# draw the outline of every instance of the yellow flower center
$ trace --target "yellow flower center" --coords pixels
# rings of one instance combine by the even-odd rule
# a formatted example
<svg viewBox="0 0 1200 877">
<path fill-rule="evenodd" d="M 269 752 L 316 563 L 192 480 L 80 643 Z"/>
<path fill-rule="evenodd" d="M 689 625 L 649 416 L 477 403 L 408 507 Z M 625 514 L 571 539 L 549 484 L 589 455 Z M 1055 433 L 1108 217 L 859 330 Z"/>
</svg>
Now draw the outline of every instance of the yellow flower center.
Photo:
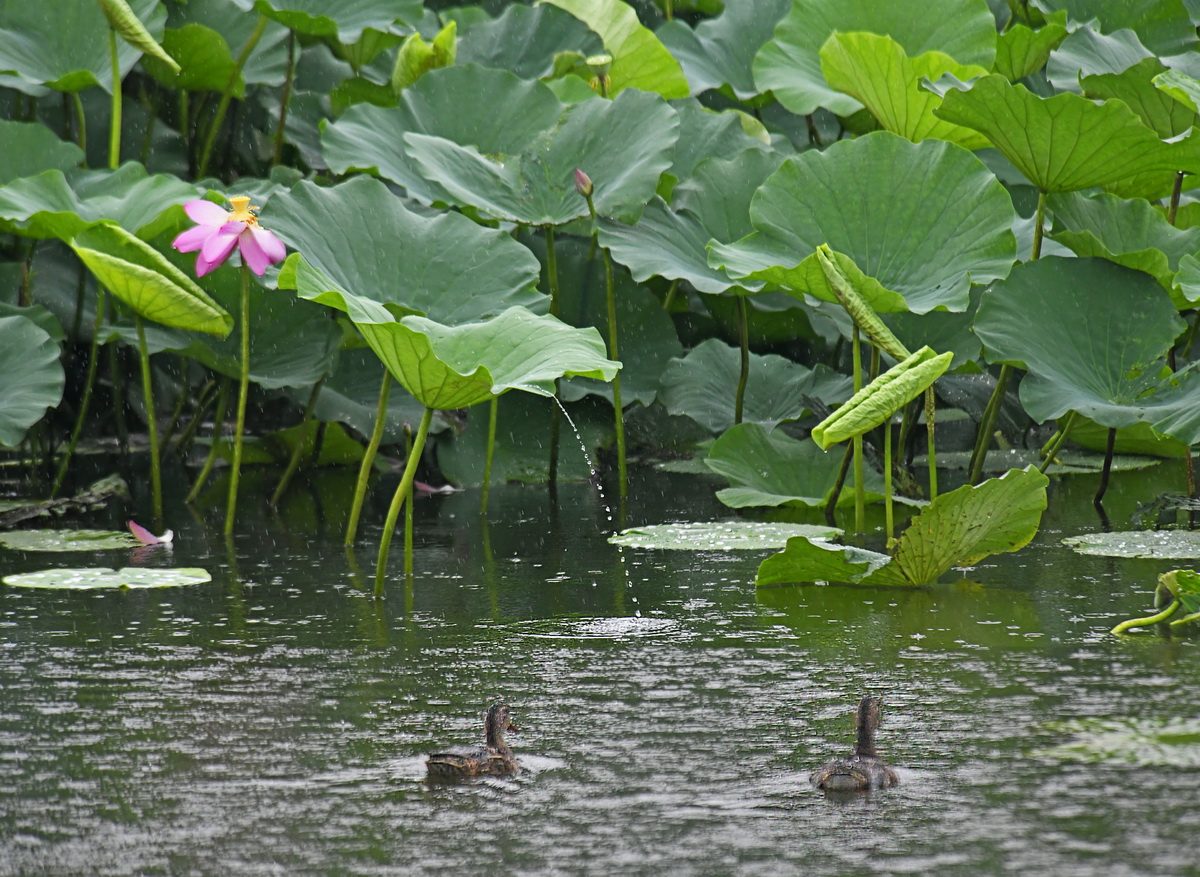
<svg viewBox="0 0 1200 877">
<path fill-rule="evenodd" d="M 234 209 L 228 215 L 228 221 L 239 221 L 247 223 L 249 225 L 257 225 L 257 218 L 252 211 L 259 208 L 250 206 L 250 197 L 238 195 L 227 198 Z"/>
</svg>

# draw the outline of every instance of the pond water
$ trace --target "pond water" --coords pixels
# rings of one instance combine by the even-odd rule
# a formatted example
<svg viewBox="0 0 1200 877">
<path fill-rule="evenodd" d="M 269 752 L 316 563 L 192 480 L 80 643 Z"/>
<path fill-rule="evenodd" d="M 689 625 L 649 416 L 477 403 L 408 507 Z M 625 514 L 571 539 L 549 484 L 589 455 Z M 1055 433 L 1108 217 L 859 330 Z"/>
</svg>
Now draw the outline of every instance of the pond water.
<svg viewBox="0 0 1200 877">
<path fill-rule="evenodd" d="M 1094 475 L 1052 481 L 1049 508 L 1034 544 L 963 573 L 975 581 L 910 592 L 814 586 L 755 592 L 752 579 L 762 554 L 623 550 L 608 545 L 605 502 L 589 484 L 493 489 L 489 527 L 479 524 L 477 491 L 419 501 L 414 581 L 406 590 L 397 539 L 387 600 L 374 601 L 368 592 L 386 491 L 380 490 L 353 567 L 340 545 L 353 476 L 327 471 L 293 490 L 276 516 L 259 509 L 248 487 L 232 552 L 220 537 L 220 495 L 201 519 L 176 502 L 167 512 L 177 540 L 171 554 L 141 552 L 133 564 L 207 567 L 212 583 L 173 590 L 59 593 L 0 587 L 0 874 L 463 874 L 497 868 L 524 874 L 1194 874 L 1200 797 L 1193 768 L 1057 760 L 1038 753 L 1061 740 L 1048 722 L 1081 718 L 1193 719 L 1200 652 L 1193 643 L 1109 637 L 1112 623 L 1148 610 L 1157 573 L 1187 563 L 1081 557 L 1057 544 L 1062 537 L 1101 526 L 1090 504 Z M 853 704 L 868 691 L 885 701 L 880 748 L 901 774 L 899 788 L 831 801 L 808 786 L 807 774 L 828 757 L 850 751 Z M 522 731 L 511 739 L 524 770 L 515 778 L 432 788 L 424 782 L 423 753 L 482 740 L 482 710 L 492 697 L 506 698 Z M 700 478 L 639 470 L 624 517 L 626 525 L 732 517 Z M 1114 474 L 1106 504 L 1115 528 L 1125 528 L 1136 501 L 1179 488 L 1182 470 L 1173 465 Z M 0 550 L 5 573 L 53 566 L 130 565 L 129 550 L 53 556 Z"/>
</svg>

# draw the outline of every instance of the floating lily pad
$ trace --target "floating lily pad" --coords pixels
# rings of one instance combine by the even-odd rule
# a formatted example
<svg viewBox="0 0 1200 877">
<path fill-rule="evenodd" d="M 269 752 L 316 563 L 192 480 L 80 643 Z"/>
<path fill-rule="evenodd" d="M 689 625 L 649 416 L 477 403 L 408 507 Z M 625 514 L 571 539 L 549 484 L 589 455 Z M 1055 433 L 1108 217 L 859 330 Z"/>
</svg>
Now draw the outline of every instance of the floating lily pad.
<svg viewBox="0 0 1200 877">
<path fill-rule="evenodd" d="M 124 568 L 120 570 L 105 568 L 79 568 L 46 570 L 30 573 L 9 575 L 0 580 L 8 586 L 51 589 L 86 590 L 111 588 L 124 589 L 174 587 L 199 584 L 211 581 L 211 576 L 206 570 L 198 568 L 161 569 L 157 568 Z"/>
<path fill-rule="evenodd" d="M 1047 724 L 1047 729 L 1061 735 L 1073 735 L 1075 739 L 1055 747 L 1035 751 L 1033 755 L 1091 763 L 1114 763 L 1185 768 L 1200 768 L 1200 719 L 1171 717 L 1164 719 L 1119 718 L 1115 719 L 1081 719 Z"/>
<path fill-rule="evenodd" d="M 1063 450 L 1055 455 L 1055 461 L 1047 472 L 1053 475 L 1100 472 L 1104 466 L 1104 454 Z M 1041 465 L 1042 459 L 1036 449 L 994 449 L 989 451 L 984 471 L 991 472 Z M 1114 471 L 1127 471 L 1148 468 L 1159 464 L 1161 460 L 1149 456 L 1127 455 L 1114 455 L 1110 469 Z M 972 453 L 968 451 L 956 451 L 944 452 L 939 450 L 937 454 L 938 469 L 967 471 Z M 929 464 L 926 455 L 918 455 L 914 460 L 915 465 L 920 466 Z"/>
<path fill-rule="evenodd" d="M 89 529 L 67 530 L 45 529 L 31 529 L 0 533 L 0 546 L 15 550 L 56 552 L 75 551 L 90 551 L 136 547 L 141 544 L 127 532 Z"/>
<path fill-rule="evenodd" d="M 1200 558 L 1200 532 L 1176 530 L 1156 531 L 1128 531 L 1084 534 L 1063 539 L 1063 543 L 1081 554 L 1116 557 L 1159 559 L 1189 559 Z"/>
<path fill-rule="evenodd" d="M 672 550 L 715 551 L 742 550 L 771 550 L 783 548 L 789 538 L 799 536 L 814 539 L 831 539 L 841 533 L 839 529 L 825 526 L 743 521 L 725 521 L 721 522 L 699 522 L 653 525 L 628 529 L 608 540 L 613 544 L 631 547 Z"/>
</svg>

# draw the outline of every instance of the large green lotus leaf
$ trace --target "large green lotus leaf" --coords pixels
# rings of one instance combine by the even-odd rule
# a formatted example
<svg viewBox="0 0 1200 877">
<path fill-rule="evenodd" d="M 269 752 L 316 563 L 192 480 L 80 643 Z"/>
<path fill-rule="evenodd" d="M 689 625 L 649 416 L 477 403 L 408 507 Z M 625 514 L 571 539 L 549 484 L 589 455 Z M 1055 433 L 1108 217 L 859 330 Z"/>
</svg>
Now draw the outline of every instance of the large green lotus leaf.
<svg viewBox="0 0 1200 877">
<path fill-rule="evenodd" d="M 739 285 L 753 291 L 762 289 L 762 282 L 732 279 L 724 270 L 709 267 L 707 245 L 710 240 L 733 242 L 752 231 L 749 216 L 751 198 L 758 187 L 779 165 L 782 155 L 748 148 L 732 160 L 709 159 L 700 163 L 691 177 L 676 187 L 671 206 L 657 196 L 648 204 L 637 224 L 632 226 L 615 220 L 600 220 L 599 237 L 601 245 L 609 248 L 615 260 L 629 268 L 635 279 L 641 282 L 655 276 L 688 281 L 699 292 L 720 293 Z"/>
<path fill-rule="evenodd" d="M 392 318 L 380 305 L 391 302 L 446 323 L 471 322 L 515 304 L 535 307 L 545 298 L 535 291 L 540 267 L 534 255 L 502 231 L 481 227 L 460 214 L 446 211 L 432 218 L 411 211 L 381 182 L 360 176 L 328 189 L 306 181 L 272 199 L 261 221 L 297 251 L 285 264 L 278 277 L 279 288 L 296 289 L 299 295 L 349 312 L 355 320 L 386 322 Z M 356 300 L 353 306 L 367 309 L 355 314 L 350 301 Z"/>
<path fill-rule="evenodd" d="M 660 176 L 671 164 L 678 128 L 676 113 L 660 97 L 631 89 L 610 101 L 588 101 L 568 107 L 557 125 L 517 153 L 495 155 L 439 137 L 414 133 L 404 135 L 406 149 L 425 177 L 440 186 L 456 203 L 476 207 L 496 217 L 530 225 L 557 225 L 590 215 L 585 200 L 574 187 L 574 170 L 581 169 L 594 181 L 593 203 L 598 214 L 634 222 L 654 193 Z"/>
<path fill-rule="evenodd" d="M 140 164 L 129 162 L 114 170 L 73 169 L 65 173 L 54 169 L 20 179 L 0 188 L 0 218 L 9 229 L 25 237 L 44 238 L 56 237 L 66 242 L 85 228 L 100 222 L 112 222 L 145 238 L 153 237 L 177 221 L 174 213 L 167 215 L 170 208 L 196 198 L 199 192 L 196 187 L 173 176 L 162 174 L 149 175 Z"/>
<path fill-rule="evenodd" d="M 1015 82 L 1040 70 L 1045 66 L 1052 51 L 1060 45 L 1068 33 L 1065 23 L 1065 13 L 1060 13 L 1042 27 L 1034 30 L 1024 24 L 1016 24 L 998 36 L 993 71 Z"/>
<path fill-rule="evenodd" d="M 1145 201 L 1118 198 L 1108 193 L 1087 197 L 1077 193 L 1066 193 L 1050 197 L 1049 204 L 1055 219 L 1065 227 L 1051 236 L 1080 256 L 1100 257 L 1152 275 L 1170 292 L 1178 308 L 1190 307 L 1200 295 L 1200 289 L 1189 285 L 1181 289 L 1177 284 L 1176 275 L 1182 258 L 1200 251 L 1200 228 L 1181 230 L 1170 225 L 1162 213 Z"/>
<path fill-rule="evenodd" d="M 941 104 L 941 97 L 921 87 L 922 79 L 936 80 L 948 72 L 961 81 L 985 75 L 989 71 L 979 66 L 961 65 L 942 52 L 927 52 L 910 59 L 899 44 L 889 37 L 868 33 L 833 34 L 820 49 L 822 74 L 830 87 L 852 96 L 867 108 L 883 128 L 914 142 L 932 138 L 950 141 L 972 150 L 990 145 L 987 138 L 972 129 L 951 124 L 936 117 L 932 110 Z"/>
<path fill-rule="evenodd" d="M 1193 49 L 1197 42 L 1195 27 L 1184 0 L 1059 0 L 1038 0 L 1038 6 L 1047 12 L 1066 10 L 1072 22 L 1084 23 L 1094 20 L 1098 21 L 1102 32 L 1109 33 L 1124 29 L 1132 30 L 1144 45 L 1157 55 L 1176 55 Z"/>
<path fill-rule="evenodd" d="M 1153 77 L 1154 86 L 1165 93 L 1192 113 L 1200 112 L 1200 81 L 1183 71 L 1168 69 Z"/>
<path fill-rule="evenodd" d="M 969 566 L 990 555 L 1020 550 L 1035 536 L 1047 502 L 1046 489 L 1049 479 L 1032 467 L 1020 470 L 1011 470 L 999 479 L 989 479 L 977 486 L 967 485 L 940 495 L 914 517 L 898 541 L 892 557 L 855 548 L 831 545 L 823 554 L 819 546 L 798 539 L 790 540 L 785 551 L 766 559 L 758 570 L 757 586 L 824 581 L 880 586 L 922 586 L 934 583 L 955 566 Z"/>
<path fill-rule="evenodd" d="M 617 266 L 614 271 L 614 298 L 619 336 L 619 358 L 623 364 L 620 376 L 623 406 L 628 406 L 636 402 L 649 406 L 656 398 L 662 373 L 672 358 L 682 354 L 683 348 L 677 337 L 674 322 L 653 293 L 634 282 L 627 272 Z M 557 244 L 557 264 L 560 287 L 559 316 L 564 322 L 577 327 L 594 326 L 607 340 L 608 326 L 603 259 L 596 255 L 589 259 L 589 242 L 579 239 L 566 239 Z M 560 384 L 560 397 L 570 402 L 590 393 L 612 400 L 612 389 L 610 383 L 582 378 L 573 378 Z"/>
<path fill-rule="evenodd" d="M 1131 30 L 1120 30 L 1114 33 L 1102 34 L 1088 26 L 1077 27 L 1052 53 L 1045 70 L 1047 78 L 1056 91 L 1083 92 L 1079 80 L 1088 76 L 1102 74 L 1118 74 L 1153 55 Z"/>
<path fill-rule="evenodd" d="M 224 65 L 226 53 L 230 62 L 243 51 L 259 24 L 259 16 L 244 13 L 240 0 L 188 0 L 187 4 L 168 4 L 168 29 L 164 36 L 164 44 L 173 37 L 171 32 L 197 26 L 220 36 L 223 46 L 216 44 L 208 34 L 200 38 L 200 47 L 191 42 L 199 36 L 195 31 L 180 46 L 190 53 L 189 61 L 197 66 L 197 70 L 189 72 L 187 63 L 181 63 L 184 76 L 213 74 L 212 65 Z M 242 68 L 234 92 L 240 97 L 245 84 L 282 85 L 287 73 L 287 45 L 289 30 L 275 21 L 269 21 Z M 307 48 L 299 76 L 306 75 L 310 60 Z M 218 57 L 199 54 L 199 47 L 210 48 Z M 158 77 L 151 62 L 143 62 L 148 72 Z M 223 90 L 228 82 L 228 76 L 215 90 Z"/>
<path fill-rule="evenodd" d="M 222 91 L 236 73 L 235 86 L 230 92 L 240 99 L 245 97 L 245 82 L 236 66 L 233 54 L 225 40 L 217 31 L 195 23 L 189 23 L 180 28 L 168 28 L 162 39 L 164 50 L 179 63 L 179 70 L 173 70 L 167 65 L 149 57 L 144 60 L 144 67 L 156 81 L 168 88 L 189 91 Z"/>
<path fill-rule="evenodd" d="M 811 583 L 882 584 L 905 586 L 910 584 L 902 578 L 889 575 L 892 562 L 888 555 L 851 546 L 837 545 L 801 537 L 790 538 L 783 551 L 769 557 L 760 564 L 755 581 L 756 587 L 768 587 L 780 585 Z M 876 581 L 876 576 L 885 581 Z"/>
<path fill-rule="evenodd" d="M 6 145 L 0 155 L 0 185 L 8 184 L 19 178 L 35 175 L 48 169 L 63 171 L 79 164 L 83 157 L 83 151 L 74 144 L 60 140 L 56 134 L 41 123 L 0 120 L 0 141 Z"/>
<path fill-rule="evenodd" d="M 1047 192 L 1071 191 L 1099 186 L 1147 173 L 1173 174 L 1176 170 L 1200 170 L 1200 141 L 1195 138 L 1166 144 L 1121 100 L 1097 104 L 1078 95 L 1065 93 L 1041 99 L 1021 85 L 1012 85 L 1003 76 L 991 75 L 976 81 L 970 91 L 949 90 L 935 114 L 943 119 L 977 129 L 1038 188 Z"/>
<path fill-rule="evenodd" d="M 1166 292 L 1149 276 L 1100 259 L 1047 257 L 1015 267 L 1009 278 L 984 292 L 975 326 L 990 361 L 1014 363 L 1029 369 L 1019 391 L 1022 402 L 1030 416 L 1041 423 L 1074 409 L 1107 427 L 1124 427 L 1144 418 L 1141 409 L 1150 402 L 1150 393 L 1167 391 L 1159 376 L 1165 354 L 1185 326 Z M 1070 315 L 1066 318 L 1038 319 L 1030 315 Z"/>
<path fill-rule="evenodd" d="M 718 491 L 717 498 L 731 508 L 792 506 L 796 507 L 822 506 L 827 503 L 841 467 L 843 455 L 821 451 L 813 442 L 796 440 L 777 430 L 769 432 L 757 423 L 742 423 L 732 427 L 714 442 L 703 461 L 706 466 L 729 481 L 732 486 Z M 870 468 L 864 477 L 869 501 L 882 500 L 883 477 Z M 839 503 L 854 503 L 853 477 L 839 496 Z"/>
<path fill-rule="evenodd" d="M 679 132 L 672 164 L 668 172 L 676 181 L 689 178 L 700 163 L 714 158 L 731 159 L 748 149 L 769 150 L 771 144 L 748 133 L 744 123 L 747 116 L 739 111 L 716 112 L 705 107 L 695 98 L 671 101 L 671 105 L 679 118 Z M 660 187 L 660 193 L 673 202 L 673 196 L 668 194 Z"/>
<path fill-rule="evenodd" d="M 775 549 L 796 538 L 828 539 L 841 535 L 838 528 L 815 525 L 743 521 L 736 521 L 692 522 L 643 526 L 627 529 L 609 538 L 609 543 L 629 547 L 662 550 L 723 551 L 741 550 L 758 551 Z"/>
<path fill-rule="evenodd" d="M 21 442 L 29 428 L 39 421 L 49 409 L 58 405 L 61 400 L 65 381 L 59 346 L 46 332 L 25 315 L 0 316 L 0 445 L 13 447 Z"/>
<path fill-rule="evenodd" d="M 1176 530 L 1147 530 L 1141 531 L 1097 532 L 1068 537 L 1062 540 L 1064 544 L 1081 554 L 1111 557 L 1142 558 L 1159 560 L 1172 559 L 1200 559 L 1200 533 L 1194 531 Z"/>
<path fill-rule="evenodd" d="M 586 57 L 602 51 L 602 44 L 583 22 L 561 9 L 550 5 L 529 6 L 512 3 L 497 17 L 475 22 L 459 21 L 459 37 L 457 45 L 457 62 L 510 71 L 523 79 L 537 79 L 552 73 L 554 66 L 554 56 L 560 52 L 576 52 Z"/>
<path fill-rule="evenodd" d="M 515 389 L 551 397 L 556 378 L 577 375 L 611 381 L 620 365 L 607 359 L 603 341 L 595 328 L 575 329 L 550 316 L 537 316 L 520 307 L 513 307 L 487 322 L 448 327 L 423 317 L 409 316 L 390 323 L 358 323 L 367 342 L 400 383 L 426 407 L 442 410 L 468 407 Z"/>
<path fill-rule="evenodd" d="M 710 265 L 721 267 L 735 277 L 748 277 L 829 301 L 837 300 L 814 254 L 821 243 L 849 259 L 837 261 L 844 272 L 867 276 L 881 289 L 867 300 L 880 312 L 909 309 L 920 314 L 937 308 L 960 311 L 968 306 L 970 285 L 1006 276 L 1017 254 L 1012 227 L 1016 217 L 1008 192 L 989 170 L 969 152 L 949 142 L 930 140 L 915 144 L 888 132 L 877 132 L 791 157 L 760 187 L 751 204 L 751 219 L 756 231 L 732 244 L 710 243 Z"/>
<path fill-rule="evenodd" d="M 513 74 L 469 64 L 432 70 L 403 92 L 398 107 L 388 108 L 359 104 L 348 109 L 339 120 L 324 126 L 321 139 L 324 155 L 334 173 L 345 173 L 352 170 L 367 170 L 404 186 L 412 197 L 428 202 L 449 200 L 449 194 L 425 179 L 405 149 L 404 134 L 417 133 L 441 137 L 463 146 L 474 146 L 482 155 L 515 155 L 532 149 L 548 129 L 556 127 L 567 106 L 542 82 L 523 80 Z"/>
<path fill-rule="evenodd" d="M 233 325 L 233 318 L 181 270 L 151 246 L 117 225 L 99 224 L 81 231 L 69 244 L 105 288 L 143 317 L 168 327 L 191 330 L 224 337 L 228 335 Z"/>
<path fill-rule="evenodd" d="M 1088 99 L 1101 100 L 1116 99 L 1125 102 L 1162 140 L 1170 139 L 1186 132 L 1196 122 L 1196 112 L 1156 86 L 1154 78 L 1168 69 L 1157 58 L 1148 58 L 1118 74 L 1098 74 L 1084 77 L 1081 82 L 1084 94 Z"/>
<path fill-rule="evenodd" d="M 154 588 L 183 586 L 211 582 L 211 575 L 205 570 L 198 568 L 124 568 L 120 570 L 105 568 L 83 568 L 79 569 L 54 569 L 5 576 L 1 581 L 12 587 L 73 590 Z"/>
<path fill-rule="evenodd" d="M 757 2 L 737 2 L 728 4 L 719 16 L 701 21 L 693 29 L 680 19 L 669 21 L 655 32 L 657 36 L 681 65 L 693 95 L 712 89 L 727 87 L 739 100 L 749 100 L 760 92 L 753 79 L 752 64 L 755 54 L 770 39 L 776 25 L 791 6 L 791 0 L 757 0 Z"/>
<path fill-rule="evenodd" d="M 542 2 L 562 8 L 582 21 L 601 38 L 606 52 L 612 57 L 609 92 L 612 96 L 626 89 L 635 89 L 657 93 L 667 98 L 687 97 L 689 93 L 688 83 L 680 64 L 652 32 L 641 24 L 633 8 L 621 0 L 542 0 Z"/>
<path fill-rule="evenodd" d="M 54 552 L 109 550 L 136 547 L 142 544 L 127 531 L 117 531 L 90 529 L 29 529 L 0 532 L 0 545 L 11 550 Z"/>
<path fill-rule="evenodd" d="M 990 68 L 995 57 L 996 24 L 984 0 L 943 0 L 915 5 L 884 0 L 845 0 L 836 3 L 825 0 L 797 0 L 776 28 L 773 37 L 757 54 L 753 63 L 754 81 L 759 92 L 772 91 L 779 102 L 795 114 L 808 115 L 821 106 L 839 115 L 849 116 L 863 107 L 856 99 L 828 87 L 822 75 L 819 50 L 834 32 L 867 32 L 890 36 L 911 58 L 929 51 L 940 51 L 960 63 Z"/>
<path fill-rule="evenodd" d="M 860 436 L 882 424 L 898 411 L 926 390 L 949 366 L 954 353 L 935 354 L 929 347 L 923 347 L 866 385 L 813 429 L 812 439 L 822 450 L 853 437 Z"/>
<path fill-rule="evenodd" d="M 688 416 L 715 433 L 724 433 L 734 422 L 736 390 L 740 371 L 740 351 L 716 339 L 708 339 L 697 346 L 684 357 L 672 360 L 663 374 L 659 399 L 671 414 Z M 782 422 L 797 419 L 807 411 L 802 396 L 810 395 L 828 404 L 844 401 L 850 394 L 850 379 L 819 365 L 811 370 L 780 356 L 751 354 L 743 411 L 744 421 L 772 428 Z"/>
<path fill-rule="evenodd" d="M 108 24 L 97 0 L 55 0 L 51 3 L 7 2 L 0 6 L 0 70 L 9 75 L 0 76 L 0 85 L 7 85 L 29 94 L 41 94 L 41 85 L 65 92 L 76 92 L 96 86 L 112 92 L 112 68 L 108 38 Z M 157 0 L 129 0 L 130 7 L 153 37 L 161 38 L 166 12 Z M 118 67 L 123 78 L 143 54 L 123 40 L 117 40 Z"/>
<path fill-rule="evenodd" d="M 308 35 L 335 38 L 339 43 L 350 44 L 357 43 L 366 28 L 387 32 L 397 20 L 414 25 L 421 20 L 423 8 L 422 0 L 233 0 L 245 11 L 254 10 L 279 22 L 291 30 Z"/>
</svg>

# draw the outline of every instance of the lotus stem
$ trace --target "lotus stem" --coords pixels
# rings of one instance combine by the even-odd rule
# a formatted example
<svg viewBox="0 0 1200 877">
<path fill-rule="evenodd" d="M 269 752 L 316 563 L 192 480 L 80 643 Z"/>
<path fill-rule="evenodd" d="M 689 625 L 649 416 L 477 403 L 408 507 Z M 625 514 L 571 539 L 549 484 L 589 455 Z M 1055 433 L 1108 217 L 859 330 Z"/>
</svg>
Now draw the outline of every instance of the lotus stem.
<svg viewBox="0 0 1200 877">
<path fill-rule="evenodd" d="M 89 350 L 89 358 L 80 408 L 65 452 L 60 462 L 50 494 L 51 498 L 57 496 L 64 483 L 69 464 L 80 437 L 89 407 L 97 370 L 99 350 L 99 339 L 104 317 L 106 298 L 104 290 L 100 288 L 98 295 L 96 316 L 93 326 L 93 337 Z"/>
<path fill-rule="evenodd" d="M 1185 171 L 1177 171 L 1175 176 L 1172 193 L 1168 208 L 1167 219 L 1168 223 L 1173 226 L 1176 224 L 1176 219 L 1178 207 L 1181 196 L 1182 186 L 1185 174 Z"/>
<path fill-rule="evenodd" d="M 892 428 L 890 415 L 883 423 L 884 435 L 884 474 L 885 496 L 885 516 L 886 536 L 889 544 L 894 537 L 893 498 L 892 459 L 892 439 L 891 434 Z"/>
<path fill-rule="evenodd" d="M 1171 628 L 1180 627 L 1186 624 L 1195 622 L 1200 620 L 1200 612 L 1194 612 L 1169 622 Z"/>
<path fill-rule="evenodd" d="M 938 483 L 935 441 L 935 419 L 936 397 L 934 389 L 931 385 L 925 392 L 925 407 L 927 431 L 927 454 L 929 474 L 929 496 L 930 502 L 938 497 Z"/>
<path fill-rule="evenodd" d="M 865 534 L 865 487 L 863 453 L 863 438 L 861 433 L 853 437 L 853 468 L 855 483 L 855 522 L 856 534 Z M 861 346 L 859 329 L 856 322 L 853 329 L 852 342 L 853 388 L 855 393 L 862 389 L 863 383 Z"/>
<path fill-rule="evenodd" d="M 555 317 L 559 317 L 560 302 L 554 230 L 552 226 L 545 226 L 546 244 L 547 280 L 551 298 L 549 313 Z M 548 466 L 548 482 L 553 485 L 557 482 L 559 463 L 559 452 L 561 425 L 559 408 L 556 406 L 551 409 L 549 461 Z M 559 396 L 559 380 L 555 379 L 555 398 Z"/>
<path fill-rule="evenodd" d="M 620 373 L 616 372 L 612 380 L 613 402 L 618 465 L 618 492 L 620 497 L 627 496 L 627 468 L 623 411 L 620 383 Z M 606 296 L 609 342 L 608 358 L 615 361 L 619 360 L 617 323 L 612 262 L 610 251 L 605 246 L 602 250 L 605 269 L 606 283 Z"/>
<path fill-rule="evenodd" d="M 71 95 L 73 105 L 76 128 L 77 142 L 84 154 L 83 165 L 87 165 L 86 156 L 87 143 L 86 126 L 86 119 L 82 102 L 78 92 L 72 92 Z"/>
<path fill-rule="evenodd" d="M 1180 608 L 1181 602 L 1175 598 L 1165 609 L 1151 616 L 1126 620 L 1112 628 L 1110 632 L 1115 635 L 1120 635 L 1133 628 L 1151 626 L 1165 620 Z"/>
<path fill-rule="evenodd" d="M 837 477 L 825 507 L 825 518 L 828 525 L 832 527 L 836 527 L 836 507 L 848 473 L 853 452 L 853 446 L 851 444 L 846 446 Z"/>
<path fill-rule="evenodd" d="M 673 279 L 664 298 L 662 306 L 663 310 L 670 313 L 679 285 L 679 279 Z"/>
<path fill-rule="evenodd" d="M 222 377 L 219 388 L 214 416 L 214 427 L 209 451 L 204 464 L 185 500 L 189 505 L 196 499 L 207 480 L 214 465 L 217 453 L 218 445 L 223 428 L 227 409 L 230 382 L 228 378 Z"/>
<path fill-rule="evenodd" d="M 1074 425 L 1077 413 L 1073 410 L 1069 411 L 1056 433 L 1041 451 L 1045 458 L 1039 467 L 1039 471 L 1044 474 L 1052 464 L 1069 435 Z"/>
<path fill-rule="evenodd" d="M 163 517 L 163 507 L 158 435 L 152 388 L 152 377 L 149 356 L 145 338 L 143 318 L 139 315 L 135 315 L 135 322 L 142 376 L 142 386 L 147 416 L 147 424 L 149 436 L 149 448 L 154 519 L 158 527 L 162 527 Z"/>
<path fill-rule="evenodd" d="M 1031 261 L 1036 260 L 1040 257 L 1042 246 L 1044 231 L 1045 205 L 1046 207 L 1047 193 L 1043 190 L 1039 190 L 1039 195 L 1037 205 L 1035 212 L 1035 223 L 1031 254 Z"/>
<path fill-rule="evenodd" d="M 379 393 L 373 429 L 359 471 L 347 529 L 343 544 L 348 548 L 354 544 L 368 485 L 368 480 L 384 434 L 392 377 L 385 368 Z"/>
<path fill-rule="evenodd" d="M 1005 364 L 1001 368 L 994 391 L 981 417 L 976 443 L 970 463 L 968 482 L 975 485 L 980 481 L 986 460 L 987 451 L 992 439 L 992 435 L 1013 369 L 1010 365 Z"/>
<path fill-rule="evenodd" d="M 117 37 L 116 32 L 110 27 L 108 31 L 109 46 L 112 72 L 112 90 L 110 124 L 109 155 L 109 169 L 119 168 L 120 158 L 121 128 L 122 118 L 122 88 L 119 63 Z"/>
<path fill-rule="evenodd" d="M 250 316 L 249 298 L 250 274 L 248 266 L 242 264 L 241 272 L 240 317 L 241 327 L 240 374 L 235 426 L 234 445 L 224 530 L 227 536 L 232 534 L 234 525 L 243 446 L 243 436 L 249 384 L 250 332 L 249 320 Z"/>
<path fill-rule="evenodd" d="M 296 39 L 294 30 L 289 30 L 287 49 L 287 66 L 283 88 L 278 124 L 275 132 L 272 159 L 272 167 L 278 166 L 281 162 L 285 128 L 293 82 L 295 70 L 295 47 Z"/>
<path fill-rule="evenodd" d="M 265 31 L 268 20 L 266 16 L 260 14 L 257 25 L 237 59 L 229 80 L 222 94 L 214 117 L 206 134 L 197 171 L 197 177 L 202 178 L 206 175 L 214 146 L 232 97 L 233 90 L 250 55 Z"/>
<path fill-rule="evenodd" d="M 432 419 L 433 409 L 426 407 L 399 485 L 390 504 L 384 526 L 377 562 L 374 593 L 377 598 L 383 598 L 388 551 L 391 539 L 397 524 L 402 505 L 410 498 L 417 468 Z M 406 565 L 412 565 L 409 560 Z"/>
<path fill-rule="evenodd" d="M 413 506 L 412 491 L 411 487 L 404 507 L 405 521 L 404 544 L 404 572 L 407 577 L 411 577 L 413 572 Z M 413 444 L 411 429 L 406 429 L 405 440 L 407 454 L 411 457 Z"/>
<path fill-rule="evenodd" d="M 481 515 L 486 515 L 489 497 L 494 454 L 495 439 L 498 415 L 498 396 L 492 396 L 489 406 L 489 419 L 485 463 L 481 496 Z"/>
<path fill-rule="evenodd" d="M 740 358 L 739 378 L 735 398 L 734 424 L 739 424 L 743 423 L 744 402 L 745 392 L 748 380 L 750 357 L 748 341 L 748 317 L 747 310 L 748 306 L 744 295 L 737 295 L 737 302 Z"/>
<path fill-rule="evenodd" d="M 177 454 L 182 455 L 191 444 L 205 415 L 216 397 L 218 385 L 216 380 L 209 379 L 202 388 L 188 423 L 180 433 L 175 442 L 174 448 L 167 451 L 168 454 Z M 165 449 L 167 443 L 164 439 L 163 445 Z"/>
<path fill-rule="evenodd" d="M 312 416 L 315 405 L 324 383 L 324 376 L 314 384 L 304 410 L 301 421 L 302 429 L 285 470 L 269 502 L 270 506 L 277 506 L 299 466 L 312 424 Z M 319 441 L 314 444 L 319 448 Z"/>
<path fill-rule="evenodd" d="M 1117 429 L 1111 426 L 1108 431 L 1104 462 L 1099 483 L 1093 501 L 1093 505 L 1100 506 L 1107 489 L 1110 476 Z"/>
</svg>

